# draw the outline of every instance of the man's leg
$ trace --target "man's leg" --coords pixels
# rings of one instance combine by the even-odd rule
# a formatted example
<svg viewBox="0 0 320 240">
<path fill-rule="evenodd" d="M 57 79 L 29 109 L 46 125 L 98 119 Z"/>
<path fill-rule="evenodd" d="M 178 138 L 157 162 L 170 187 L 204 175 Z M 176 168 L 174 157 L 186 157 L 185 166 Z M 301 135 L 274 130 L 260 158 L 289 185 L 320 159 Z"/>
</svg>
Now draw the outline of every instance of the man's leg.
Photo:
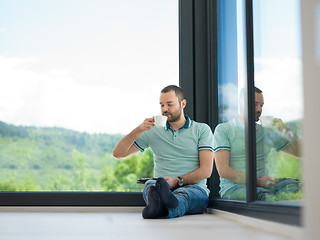
<svg viewBox="0 0 320 240">
<path fill-rule="evenodd" d="M 285 192 L 291 192 L 293 193 L 298 191 L 299 190 L 300 190 L 299 182 L 293 179 L 286 179 L 282 181 L 271 187 L 270 189 L 273 193 L 274 194 Z"/>
<path fill-rule="evenodd" d="M 143 218 L 147 219 L 158 218 L 162 217 L 164 214 L 164 207 L 161 201 L 159 193 L 157 191 L 154 186 L 150 186 L 147 196 L 148 202 L 147 206 L 143 209 L 142 214 Z"/>
<path fill-rule="evenodd" d="M 237 184 L 229 189 L 221 196 L 223 199 L 236 200 L 246 200 L 246 186 L 243 184 Z"/>
<path fill-rule="evenodd" d="M 242 200 L 246 200 L 246 185 L 242 184 L 238 184 L 232 187 L 228 190 L 225 193 L 222 197 L 223 199 Z M 265 201 L 266 199 L 266 194 L 270 193 L 271 192 L 267 189 L 261 187 L 257 187 L 257 200 L 260 200 Z"/>
<path fill-rule="evenodd" d="M 148 205 L 148 197 L 147 197 L 150 186 L 155 186 L 156 184 L 156 180 L 150 179 L 152 180 L 149 180 L 145 183 L 144 188 L 142 193 L 144 201 L 145 201 L 146 205 Z"/>
<path fill-rule="evenodd" d="M 163 205 L 161 208 L 161 214 L 154 214 L 158 217 L 165 217 L 172 218 L 182 216 L 186 214 L 191 214 L 202 213 L 206 207 L 208 203 L 209 199 L 206 192 L 200 187 L 196 185 L 188 185 L 177 189 L 173 191 L 173 195 L 178 201 L 176 208 L 169 208 Z M 157 209 L 157 206 L 153 206 L 158 204 L 155 199 L 154 186 L 157 185 L 155 180 L 150 180 L 145 183 L 143 193 L 143 197 L 147 205 L 143 212 L 149 213 L 151 209 Z M 167 193 L 158 194 L 161 198 L 161 194 L 165 197 L 167 197 Z M 152 212 L 151 214 L 147 214 L 149 217 L 150 215 L 155 216 Z M 168 188 L 167 190 L 171 192 Z"/>
<path fill-rule="evenodd" d="M 271 194 L 271 191 L 268 189 L 260 187 L 257 187 L 257 200 L 264 201 L 268 200 L 265 198 L 267 198 L 267 194 Z"/>
<path fill-rule="evenodd" d="M 177 199 L 174 195 L 170 189 L 170 187 L 166 180 L 163 178 L 158 178 L 155 186 L 160 196 L 163 205 L 169 208 L 176 208 L 178 204 L 178 200 Z"/>
<path fill-rule="evenodd" d="M 188 186 L 181 187 L 173 191 L 174 196 L 178 199 L 178 206 L 175 208 L 168 208 L 169 212 L 168 216 L 166 217 L 171 218 L 180 217 L 186 214 L 194 214 L 203 213 L 204 210 L 207 206 L 209 199 L 207 193 L 200 187 L 196 185 L 186 185 Z"/>
<path fill-rule="evenodd" d="M 145 183 L 144 189 L 142 194 L 146 204 L 146 207 L 143 209 L 142 214 L 143 218 L 148 219 L 156 218 L 160 218 L 167 214 L 168 211 L 166 207 L 162 204 L 159 193 L 157 191 L 155 187 L 156 183 L 156 181 L 154 180 L 150 180 Z"/>
</svg>

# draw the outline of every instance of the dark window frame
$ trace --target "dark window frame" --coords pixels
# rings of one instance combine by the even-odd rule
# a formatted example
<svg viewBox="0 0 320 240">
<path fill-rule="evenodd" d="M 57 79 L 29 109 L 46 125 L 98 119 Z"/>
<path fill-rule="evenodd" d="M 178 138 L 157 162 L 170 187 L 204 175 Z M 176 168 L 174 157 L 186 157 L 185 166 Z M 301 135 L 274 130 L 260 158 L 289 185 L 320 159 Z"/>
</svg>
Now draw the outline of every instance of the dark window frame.
<svg viewBox="0 0 320 240">
<path fill-rule="evenodd" d="M 208 123 L 214 130 L 218 123 L 218 70 L 217 47 L 217 0 L 179 0 L 180 18 L 180 83 L 186 92 L 186 97 L 189 103 L 191 98 L 191 107 L 185 111 L 196 120 Z M 245 84 L 246 128 L 247 164 L 247 197 L 246 201 L 229 200 L 218 199 L 219 183 L 219 177 L 215 167 L 208 184 L 211 190 L 209 208 L 222 210 L 252 217 L 284 223 L 292 225 L 301 225 L 301 212 L 302 208 L 297 204 L 288 204 L 256 201 L 256 156 L 255 141 L 254 82 L 253 25 L 252 0 L 244 0 L 246 12 L 246 30 L 247 80 Z M 206 57 L 202 56 L 204 51 L 207 55 Z M 204 112 L 209 114 L 204 116 Z M 206 98 L 202 99 L 205 94 Z M 203 71 L 202 75 L 199 71 Z"/>
<path fill-rule="evenodd" d="M 11 207 L 16 206 L 62 206 L 91 206 L 95 207 L 100 206 L 112 206 L 116 207 L 125 206 L 144 206 L 145 204 L 141 193 L 135 192 L 69 192 L 0 192 L 0 206 L 7 206 Z"/>
</svg>

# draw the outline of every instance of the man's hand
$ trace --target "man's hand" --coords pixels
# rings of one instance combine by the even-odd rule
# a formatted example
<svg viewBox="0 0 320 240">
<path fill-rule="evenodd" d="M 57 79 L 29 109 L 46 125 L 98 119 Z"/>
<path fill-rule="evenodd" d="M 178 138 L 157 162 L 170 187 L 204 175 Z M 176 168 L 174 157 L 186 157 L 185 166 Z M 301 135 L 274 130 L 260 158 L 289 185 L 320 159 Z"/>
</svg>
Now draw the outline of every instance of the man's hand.
<svg viewBox="0 0 320 240">
<path fill-rule="evenodd" d="M 288 129 L 280 118 L 274 118 L 273 121 L 272 126 L 279 131 L 285 134 L 285 133 L 290 130 Z"/>
<path fill-rule="evenodd" d="M 264 177 L 257 178 L 257 185 L 258 187 L 269 188 L 276 184 L 277 183 L 273 181 L 276 179 L 268 176 L 264 176 Z"/>
<path fill-rule="evenodd" d="M 273 123 L 273 127 L 279 131 L 286 136 L 286 137 L 290 142 L 290 144 L 282 150 L 287 153 L 288 153 L 297 157 L 301 157 L 301 145 L 299 137 L 284 124 L 282 120 L 278 118 L 274 118 Z"/>
<path fill-rule="evenodd" d="M 151 118 L 146 118 L 138 127 L 138 129 L 142 132 L 151 130 L 154 126 L 154 119 L 153 117 Z"/>
<path fill-rule="evenodd" d="M 171 189 L 177 186 L 178 182 L 178 178 L 174 178 L 166 176 L 164 178 L 167 182 L 169 184 L 170 188 Z"/>
</svg>

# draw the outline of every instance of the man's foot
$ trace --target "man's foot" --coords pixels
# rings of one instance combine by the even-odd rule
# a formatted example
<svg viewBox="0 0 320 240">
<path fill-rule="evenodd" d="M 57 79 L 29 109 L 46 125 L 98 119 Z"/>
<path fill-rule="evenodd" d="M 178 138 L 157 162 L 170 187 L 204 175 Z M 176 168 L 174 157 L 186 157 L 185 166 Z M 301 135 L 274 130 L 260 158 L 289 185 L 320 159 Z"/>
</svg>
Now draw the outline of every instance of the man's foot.
<svg viewBox="0 0 320 240">
<path fill-rule="evenodd" d="M 148 205 L 143 209 L 142 214 L 143 218 L 145 219 L 149 219 L 162 217 L 163 211 L 164 209 L 161 202 L 160 197 L 154 186 L 150 186 L 147 196 L 148 200 Z"/>
<path fill-rule="evenodd" d="M 178 205 L 178 200 L 174 195 L 170 189 L 170 187 L 166 180 L 163 178 L 158 178 L 156 182 L 156 183 L 155 187 L 160 196 L 160 198 L 162 202 L 166 207 L 171 208 L 176 208 Z"/>
</svg>

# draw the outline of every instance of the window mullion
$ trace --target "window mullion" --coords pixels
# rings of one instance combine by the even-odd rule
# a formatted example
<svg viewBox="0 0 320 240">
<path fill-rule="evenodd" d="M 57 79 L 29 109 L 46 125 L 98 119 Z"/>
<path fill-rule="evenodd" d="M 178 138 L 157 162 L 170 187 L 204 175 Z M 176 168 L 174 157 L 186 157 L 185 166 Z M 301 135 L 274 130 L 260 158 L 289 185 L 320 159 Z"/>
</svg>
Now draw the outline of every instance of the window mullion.
<svg viewBox="0 0 320 240">
<path fill-rule="evenodd" d="M 255 119 L 255 110 L 254 79 L 254 70 L 253 37 L 253 21 L 252 0 L 246 0 L 245 5 L 246 15 L 246 44 L 247 52 L 246 50 L 247 57 L 247 80 L 245 88 L 245 99 L 247 107 L 245 117 L 246 115 L 245 141 L 246 139 L 246 186 L 247 190 L 246 192 L 247 196 L 246 199 L 247 203 L 254 202 L 256 199 L 256 144 Z"/>
</svg>

